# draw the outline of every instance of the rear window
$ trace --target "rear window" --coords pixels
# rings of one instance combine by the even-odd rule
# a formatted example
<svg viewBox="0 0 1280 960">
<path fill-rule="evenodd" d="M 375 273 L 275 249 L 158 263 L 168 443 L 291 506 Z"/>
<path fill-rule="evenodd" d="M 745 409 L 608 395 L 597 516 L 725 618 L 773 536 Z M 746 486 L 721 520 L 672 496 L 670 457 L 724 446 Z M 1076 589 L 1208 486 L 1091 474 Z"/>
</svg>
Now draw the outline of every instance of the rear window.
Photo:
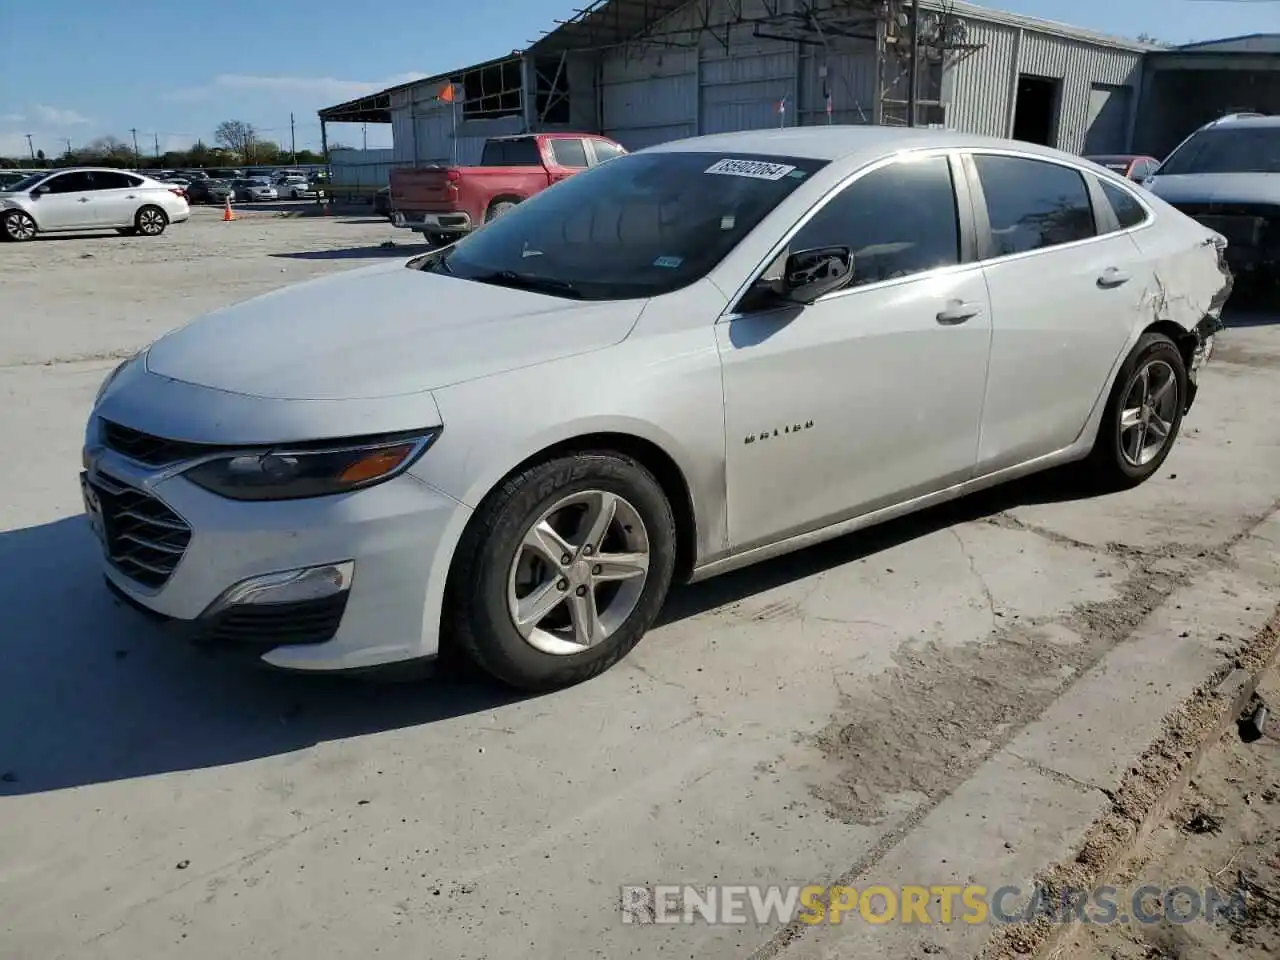
<svg viewBox="0 0 1280 960">
<path fill-rule="evenodd" d="M 511 140 L 497 140 L 489 141 L 485 144 L 481 159 L 481 166 L 541 166 L 543 162 L 535 138 L 522 138 Z"/>
<path fill-rule="evenodd" d="M 650 297 L 684 287 L 706 275 L 773 209 L 824 165 L 826 161 L 775 156 L 730 155 L 695 152 L 657 152 L 628 155 L 586 170 L 538 194 L 436 256 L 428 256 L 418 266 L 465 279 L 538 290 L 580 299 L 607 300 Z"/>
<path fill-rule="evenodd" d="M 1160 175 L 1243 173 L 1280 173 L 1280 125 L 1210 128 L 1196 133 L 1170 156 L 1158 171 Z"/>
</svg>

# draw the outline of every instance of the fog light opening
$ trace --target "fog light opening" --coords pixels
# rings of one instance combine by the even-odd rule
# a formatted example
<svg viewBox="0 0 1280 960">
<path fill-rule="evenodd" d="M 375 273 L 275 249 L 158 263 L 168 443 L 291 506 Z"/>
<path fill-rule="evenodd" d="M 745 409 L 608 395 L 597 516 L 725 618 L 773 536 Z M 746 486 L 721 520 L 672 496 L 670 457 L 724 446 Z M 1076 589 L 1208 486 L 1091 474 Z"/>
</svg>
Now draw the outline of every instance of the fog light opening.
<svg viewBox="0 0 1280 960">
<path fill-rule="evenodd" d="M 349 591 L 354 577 L 354 560 L 268 574 L 247 579 L 227 589 L 209 608 L 203 616 L 211 616 L 232 607 L 299 603 L 324 599 Z"/>
</svg>

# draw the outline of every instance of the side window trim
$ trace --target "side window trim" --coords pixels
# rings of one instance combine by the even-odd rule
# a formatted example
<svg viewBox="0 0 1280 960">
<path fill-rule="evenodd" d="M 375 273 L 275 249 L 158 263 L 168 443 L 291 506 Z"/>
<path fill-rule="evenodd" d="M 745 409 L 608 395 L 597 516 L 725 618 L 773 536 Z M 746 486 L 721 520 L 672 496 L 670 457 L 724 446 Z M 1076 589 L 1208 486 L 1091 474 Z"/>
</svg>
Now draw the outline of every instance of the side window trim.
<svg viewBox="0 0 1280 960">
<path fill-rule="evenodd" d="M 1102 237 L 1119 232 L 1121 228 L 1120 222 L 1104 192 L 1098 178 L 1091 172 L 1083 172 L 1083 177 L 1085 181 L 1092 209 L 1096 236 Z"/>
<path fill-rule="evenodd" d="M 990 263 L 1030 257 L 1054 250 L 1067 249 L 1100 240 L 1109 235 L 1099 230 L 1095 236 L 1011 254 L 996 255 L 986 200 L 974 158 L 978 156 L 998 156 L 1052 164 L 1074 172 L 1084 179 L 1094 216 L 1095 229 L 1097 229 L 1099 205 L 1095 196 L 1094 173 L 1083 168 L 1056 158 L 1010 150 L 983 148 L 964 151 L 965 168 L 969 176 L 969 186 L 974 198 L 975 216 L 979 224 L 978 244 L 981 262 Z M 1114 217 L 1108 201 L 1104 208 Z M 1144 207 L 1150 216 L 1151 209 L 1144 203 Z M 1099 185 L 1096 193 L 1102 194 Z"/>
<path fill-rule="evenodd" d="M 731 322 L 740 317 L 739 306 L 761 276 L 771 268 L 800 232 L 825 206 L 860 179 L 894 163 L 910 159 L 946 158 L 950 168 L 960 242 L 960 262 L 926 271 L 835 291 L 817 301 L 824 302 L 831 298 L 901 284 L 948 273 L 965 271 L 977 265 L 977 236 L 969 233 L 974 224 L 965 216 L 961 198 L 962 181 L 955 173 L 962 151 L 954 147 L 929 147 L 917 150 L 901 152 L 869 163 L 853 171 L 832 187 L 794 222 L 729 299 L 716 323 Z M 966 259 L 966 251 L 972 252 L 973 260 Z M 976 218 L 976 209 L 970 209 Z"/>
</svg>

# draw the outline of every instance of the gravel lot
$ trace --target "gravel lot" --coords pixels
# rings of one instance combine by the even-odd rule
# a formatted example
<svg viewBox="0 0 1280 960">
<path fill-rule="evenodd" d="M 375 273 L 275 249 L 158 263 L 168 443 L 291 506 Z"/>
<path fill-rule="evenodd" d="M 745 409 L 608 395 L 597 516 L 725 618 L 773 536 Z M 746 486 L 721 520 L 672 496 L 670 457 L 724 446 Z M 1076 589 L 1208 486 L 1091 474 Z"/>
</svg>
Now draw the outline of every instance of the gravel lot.
<svg viewBox="0 0 1280 960">
<path fill-rule="evenodd" d="M 517 698 L 483 684 L 439 681 L 391 686 L 253 672 L 170 643 L 106 595 L 75 482 L 84 416 L 111 362 L 206 310 L 309 277 L 420 250 L 382 220 L 261 213 L 223 224 L 218 211 L 201 209 L 158 239 L 100 236 L 0 245 L 0 436 L 15 455 L 0 468 L 0 732 L 0 955 L 7 958 L 192 956 L 355 957 L 747 957 L 910 956 L 931 932 L 881 926 L 869 953 L 868 929 L 621 925 L 619 885 L 655 883 L 982 882 L 1023 882 L 1106 805 L 1106 787 L 1150 737 L 1161 713 L 1224 662 L 1275 604 L 1280 486 L 1280 317 L 1241 313 L 1223 339 L 1173 455 L 1150 484 L 1121 496 L 1081 498 L 1054 476 L 1026 482 L 675 593 L 661 624 L 620 667 L 585 685 L 545 697 Z M 946 950 L 972 946 L 979 931 L 964 930 Z"/>
</svg>

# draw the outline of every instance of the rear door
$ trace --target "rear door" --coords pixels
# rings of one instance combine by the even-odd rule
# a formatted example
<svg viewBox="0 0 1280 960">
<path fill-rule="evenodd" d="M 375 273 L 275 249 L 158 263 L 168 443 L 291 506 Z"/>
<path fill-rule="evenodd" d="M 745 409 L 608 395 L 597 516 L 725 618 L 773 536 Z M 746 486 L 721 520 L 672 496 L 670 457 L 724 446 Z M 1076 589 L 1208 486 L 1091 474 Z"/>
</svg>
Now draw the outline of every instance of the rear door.
<svg viewBox="0 0 1280 960">
<path fill-rule="evenodd" d="M 588 155 L 586 146 L 581 138 L 553 137 L 548 140 L 551 156 L 555 166 L 549 167 L 549 178 L 552 183 L 562 180 L 588 167 Z"/>
<path fill-rule="evenodd" d="M 141 178 L 122 172 L 99 171 L 93 174 L 93 201 L 91 205 L 95 223 L 107 227 L 120 227 L 131 226 L 136 212 L 143 204 L 141 186 L 144 182 Z"/>
<path fill-rule="evenodd" d="M 1149 278 L 1143 274 L 1144 257 L 1127 232 L 1117 230 L 1094 175 L 1067 163 L 996 151 L 972 153 L 965 162 L 974 196 L 984 267 L 992 308 L 992 342 L 989 381 L 984 405 L 978 459 L 978 473 L 988 473 L 1058 451 L 1078 439 L 1141 310 Z"/>
<path fill-rule="evenodd" d="M 95 225 L 95 218 L 92 209 L 94 199 L 92 173 L 85 171 L 75 171 L 62 174 L 45 181 L 41 186 L 43 192 L 33 206 L 32 211 L 41 230 L 61 230 L 91 227 Z"/>
</svg>

